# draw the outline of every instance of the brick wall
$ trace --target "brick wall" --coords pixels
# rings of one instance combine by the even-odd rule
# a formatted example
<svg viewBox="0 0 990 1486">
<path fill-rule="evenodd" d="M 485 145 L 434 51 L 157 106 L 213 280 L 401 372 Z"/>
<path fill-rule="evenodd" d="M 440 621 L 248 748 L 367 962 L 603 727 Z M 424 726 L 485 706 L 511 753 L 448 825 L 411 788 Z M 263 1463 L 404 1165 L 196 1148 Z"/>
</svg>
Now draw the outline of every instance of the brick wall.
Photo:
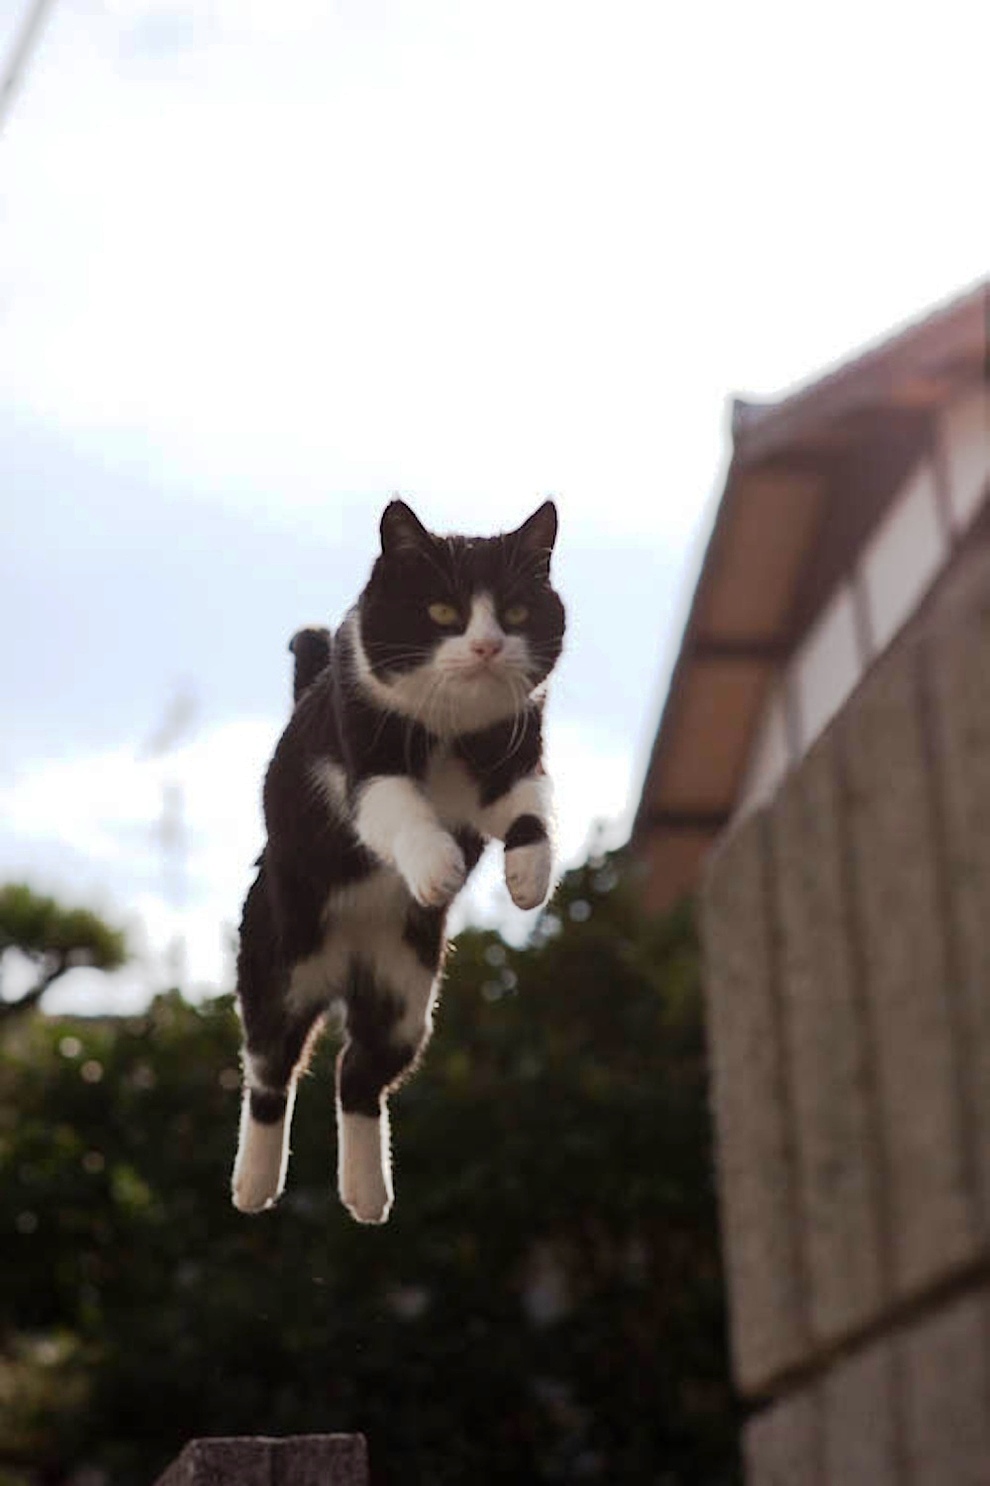
<svg viewBox="0 0 990 1486">
<path fill-rule="evenodd" d="M 881 661 L 767 808 L 745 820 L 728 836 L 710 867 L 703 896 L 706 985 L 724 1243 L 736 1381 L 753 1408 L 745 1435 L 748 1486 L 986 1486 L 990 1481 L 990 552 L 981 550 L 951 579 L 937 605 Z"/>
</svg>

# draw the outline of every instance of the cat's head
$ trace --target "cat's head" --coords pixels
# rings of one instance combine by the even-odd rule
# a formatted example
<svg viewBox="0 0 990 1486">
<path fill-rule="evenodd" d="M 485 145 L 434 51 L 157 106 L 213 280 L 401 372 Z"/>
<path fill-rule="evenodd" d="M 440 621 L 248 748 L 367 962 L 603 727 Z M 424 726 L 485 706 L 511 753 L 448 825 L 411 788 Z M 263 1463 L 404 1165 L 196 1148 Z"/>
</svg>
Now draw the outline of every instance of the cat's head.
<svg viewBox="0 0 990 1486">
<path fill-rule="evenodd" d="M 561 652 L 565 623 L 564 607 L 550 581 L 550 559 L 558 528 L 555 504 L 547 501 L 515 531 L 491 537 L 439 536 L 428 531 L 405 502 L 393 500 L 381 517 L 381 552 L 358 606 L 357 617 L 360 656 L 365 681 L 381 700 L 441 735 L 483 728 L 520 711 L 550 673 Z"/>
</svg>

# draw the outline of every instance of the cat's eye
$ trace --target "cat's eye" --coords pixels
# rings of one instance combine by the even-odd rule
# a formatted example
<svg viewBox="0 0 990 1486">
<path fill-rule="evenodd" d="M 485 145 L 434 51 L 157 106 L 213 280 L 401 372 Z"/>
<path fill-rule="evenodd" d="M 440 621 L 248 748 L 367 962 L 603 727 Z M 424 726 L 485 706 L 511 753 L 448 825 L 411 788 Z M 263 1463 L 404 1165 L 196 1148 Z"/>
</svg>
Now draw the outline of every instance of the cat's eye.
<svg viewBox="0 0 990 1486">
<path fill-rule="evenodd" d="M 529 615 L 529 611 L 528 607 L 522 604 L 517 604 L 507 608 L 504 612 L 504 618 L 505 622 L 511 625 L 520 625 L 524 623 Z"/>
<path fill-rule="evenodd" d="M 429 617 L 437 624 L 444 627 L 454 626 L 460 623 L 461 617 L 456 607 L 450 604 L 441 602 L 433 602 L 428 607 Z"/>
</svg>

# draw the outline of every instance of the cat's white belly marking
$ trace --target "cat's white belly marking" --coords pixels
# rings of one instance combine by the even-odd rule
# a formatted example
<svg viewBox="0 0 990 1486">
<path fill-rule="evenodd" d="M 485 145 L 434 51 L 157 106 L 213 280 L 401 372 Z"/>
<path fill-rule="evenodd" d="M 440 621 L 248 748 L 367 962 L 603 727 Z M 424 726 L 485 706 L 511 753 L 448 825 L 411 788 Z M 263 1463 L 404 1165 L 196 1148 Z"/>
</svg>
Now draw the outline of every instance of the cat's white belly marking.
<svg viewBox="0 0 990 1486">
<path fill-rule="evenodd" d="M 478 823 L 481 811 L 477 787 L 463 761 L 453 756 L 447 750 L 441 750 L 432 759 L 425 779 L 424 790 L 441 822 L 448 827 Z"/>
<path fill-rule="evenodd" d="M 336 936 L 329 936 L 313 955 L 295 965 L 292 969 L 287 1001 L 294 1013 L 309 1010 L 316 1006 L 326 1006 L 331 999 L 342 993 L 347 964 L 347 955 Z"/>
<path fill-rule="evenodd" d="M 387 867 L 382 867 L 357 882 L 330 892 L 324 910 L 324 922 L 333 924 L 346 935 L 365 932 L 373 933 L 383 922 L 403 915 L 409 904 L 409 892 L 398 873 Z"/>
<path fill-rule="evenodd" d="M 385 985 L 408 998 L 410 1019 L 421 1027 L 431 976 L 426 977 L 402 935 L 412 898 L 406 884 L 395 870 L 383 866 L 361 881 L 330 893 L 322 914 L 326 937 L 318 950 L 293 968 L 288 1001 L 296 1011 L 324 1005 L 344 994 L 349 966 L 354 957 L 359 957 L 380 975 Z"/>
</svg>

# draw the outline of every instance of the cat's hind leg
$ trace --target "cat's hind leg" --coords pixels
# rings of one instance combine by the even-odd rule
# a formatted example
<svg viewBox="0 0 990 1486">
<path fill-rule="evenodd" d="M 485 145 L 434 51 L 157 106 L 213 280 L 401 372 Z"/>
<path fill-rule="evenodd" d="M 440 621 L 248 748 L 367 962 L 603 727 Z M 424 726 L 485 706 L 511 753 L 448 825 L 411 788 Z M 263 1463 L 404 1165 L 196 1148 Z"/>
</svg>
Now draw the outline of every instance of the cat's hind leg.
<svg viewBox="0 0 990 1486">
<path fill-rule="evenodd" d="M 249 1054 L 245 1054 L 246 1084 L 242 1104 L 237 1153 L 232 1178 L 232 1201 L 237 1210 L 246 1213 L 255 1213 L 273 1205 L 284 1189 L 289 1155 L 289 1135 L 295 1091 L 294 1082 L 283 1092 L 254 1087 L 250 1085 Z"/>
<path fill-rule="evenodd" d="M 238 995 L 244 1032 L 243 1066 L 244 1084 L 238 1144 L 232 1179 L 233 1205 L 243 1212 L 258 1212 L 272 1205 L 283 1191 L 289 1156 L 289 1138 L 297 1077 L 305 1065 L 308 1044 L 327 1002 L 322 997 L 299 995 L 299 973 L 290 975 L 280 961 L 262 870 L 248 895 L 241 930 L 241 945 L 238 963 Z"/>
<path fill-rule="evenodd" d="M 356 955 L 351 964 L 346 1000 L 346 1040 L 337 1062 L 338 1186 L 341 1202 L 358 1222 L 370 1223 L 386 1222 L 393 1199 L 388 1095 L 412 1072 L 429 1039 L 443 944 L 444 910 L 422 908 L 411 900 L 400 935 L 393 936 L 392 927 L 366 954 Z"/>
<path fill-rule="evenodd" d="M 289 1141 L 297 1081 L 307 1062 L 307 1048 L 321 1016 L 315 1008 L 304 1017 L 287 1017 L 275 1046 L 259 1052 L 248 1044 L 243 1051 L 244 1085 L 237 1153 L 232 1178 L 232 1196 L 235 1207 L 244 1212 L 257 1212 L 274 1204 L 284 1189 L 290 1151 Z"/>
</svg>

